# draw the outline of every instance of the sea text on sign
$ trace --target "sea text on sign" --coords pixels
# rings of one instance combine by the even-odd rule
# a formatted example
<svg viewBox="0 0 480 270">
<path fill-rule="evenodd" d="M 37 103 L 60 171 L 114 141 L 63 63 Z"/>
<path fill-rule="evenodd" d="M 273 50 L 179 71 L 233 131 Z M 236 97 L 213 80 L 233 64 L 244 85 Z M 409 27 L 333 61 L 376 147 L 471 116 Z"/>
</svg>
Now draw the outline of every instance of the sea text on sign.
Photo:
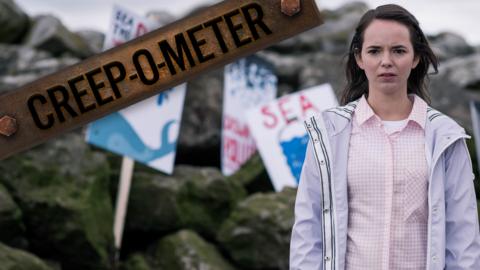
<svg viewBox="0 0 480 270">
<path fill-rule="evenodd" d="M 261 109 L 261 113 L 264 118 L 263 124 L 266 128 L 271 129 L 276 128 L 278 124 L 287 125 L 293 122 L 298 121 L 307 117 L 309 112 L 319 113 L 320 111 L 315 106 L 308 98 L 306 95 L 301 94 L 296 96 L 291 97 L 287 96 L 279 99 L 275 104 L 277 106 L 273 106 L 273 104 L 263 106 Z M 278 110 L 279 114 L 274 113 Z M 301 119 L 298 118 L 300 115 Z"/>
<path fill-rule="evenodd" d="M 27 105 L 34 123 L 40 129 L 47 130 L 68 120 L 90 112 L 100 107 L 122 98 L 123 94 L 121 83 L 125 81 L 134 81 L 138 80 L 145 85 L 152 85 L 162 80 L 212 60 L 219 56 L 212 51 L 205 52 L 205 45 L 214 44 L 221 50 L 222 54 L 227 54 L 230 50 L 244 46 L 256 41 L 267 35 L 272 34 L 271 28 L 264 22 L 262 6 L 256 3 L 251 3 L 212 19 L 175 35 L 173 43 L 166 40 L 157 41 L 157 50 L 139 49 L 132 54 L 131 59 L 136 72 L 128 75 L 126 64 L 119 61 L 113 61 L 73 77 L 66 79 L 66 83 L 55 85 L 46 89 L 44 93 L 30 96 L 27 101 Z M 210 31 L 215 38 L 211 40 L 199 39 L 198 35 L 203 31 Z M 221 31 L 220 26 L 228 28 L 227 35 Z M 159 72 L 164 68 L 168 72 Z"/>
</svg>

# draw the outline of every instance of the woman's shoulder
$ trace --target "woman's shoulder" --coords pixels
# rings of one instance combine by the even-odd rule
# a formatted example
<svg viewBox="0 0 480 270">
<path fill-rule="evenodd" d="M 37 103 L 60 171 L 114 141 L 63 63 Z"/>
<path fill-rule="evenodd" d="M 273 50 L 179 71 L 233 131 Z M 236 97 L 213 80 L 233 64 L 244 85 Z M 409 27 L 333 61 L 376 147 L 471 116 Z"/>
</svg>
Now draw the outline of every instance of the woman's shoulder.
<svg viewBox="0 0 480 270">
<path fill-rule="evenodd" d="M 464 128 L 455 120 L 451 117 L 440 111 L 429 106 L 427 108 L 427 117 L 426 121 L 429 126 L 434 129 L 456 130 L 462 131 L 465 132 Z"/>
<path fill-rule="evenodd" d="M 323 112 L 324 115 L 329 118 L 333 118 L 340 117 L 350 121 L 359 101 L 357 100 L 342 106 L 338 106 L 328 109 Z"/>
<path fill-rule="evenodd" d="M 342 130 L 349 124 L 352 117 L 355 109 L 357 105 L 356 101 L 350 103 L 343 106 L 338 106 L 331 108 L 325 110 L 306 119 L 305 122 L 306 128 L 313 128 L 326 129 L 332 131 L 338 131 Z"/>
</svg>

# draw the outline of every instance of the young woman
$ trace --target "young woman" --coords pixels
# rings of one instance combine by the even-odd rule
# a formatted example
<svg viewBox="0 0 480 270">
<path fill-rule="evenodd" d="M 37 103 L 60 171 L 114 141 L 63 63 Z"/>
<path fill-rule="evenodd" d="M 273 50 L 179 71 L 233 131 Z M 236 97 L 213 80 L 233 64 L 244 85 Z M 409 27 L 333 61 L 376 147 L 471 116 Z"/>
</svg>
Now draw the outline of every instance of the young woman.
<svg viewBox="0 0 480 270">
<path fill-rule="evenodd" d="M 360 20 L 351 44 L 346 70 L 348 84 L 342 98 L 344 106 L 325 111 L 320 116 L 309 119 L 306 124 L 310 139 L 298 189 L 295 208 L 295 222 L 292 233 L 290 261 L 290 269 L 445 269 L 480 270 L 480 239 L 478 217 L 471 162 L 465 141 L 469 137 L 456 122 L 427 105 L 428 99 L 425 82 L 429 68 L 437 69 L 437 61 L 416 19 L 405 9 L 396 5 L 384 5 L 368 11 Z"/>
</svg>

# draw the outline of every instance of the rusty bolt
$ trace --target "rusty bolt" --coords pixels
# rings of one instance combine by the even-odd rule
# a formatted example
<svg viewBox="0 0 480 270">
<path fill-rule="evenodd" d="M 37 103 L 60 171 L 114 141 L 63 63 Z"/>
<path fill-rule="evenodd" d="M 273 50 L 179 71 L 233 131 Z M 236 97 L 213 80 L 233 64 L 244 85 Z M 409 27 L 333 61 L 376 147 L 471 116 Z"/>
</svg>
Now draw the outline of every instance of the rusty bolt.
<svg viewBox="0 0 480 270">
<path fill-rule="evenodd" d="M 300 1 L 301 0 L 281 0 L 281 12 L 288 16 L 292 16 L 296 14 L 301 10 Z"/>
<path fill-rule="evenodd" d="M 0 134 L 8 137 L 14 134 L 17 130 L 17 120 L 9 116 L 4 116 L 0 118 Z"/>
</svg>

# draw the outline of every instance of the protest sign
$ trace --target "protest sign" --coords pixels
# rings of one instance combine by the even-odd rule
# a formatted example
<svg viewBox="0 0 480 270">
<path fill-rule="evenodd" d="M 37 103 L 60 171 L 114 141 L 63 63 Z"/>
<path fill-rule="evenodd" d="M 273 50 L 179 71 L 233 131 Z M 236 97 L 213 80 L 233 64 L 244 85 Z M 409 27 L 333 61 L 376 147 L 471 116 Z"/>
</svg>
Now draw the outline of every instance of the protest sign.
<svg viewBox="0 0 480 270">
<path fill-rule="evenodd" d="M 277 91 L 277 78 L 273 72 L 273 67 L 263 60 L 255 56 L 251 56 L 225 66 L 223 106 L 222 145 L 221 149 L 222 173 L 227 176 L 231 175 L 241 167 L 256 151 L 255 142 L 249 131 L 246 119 L 246 111 L 250 109 L 266 103 L 275 99 Z"/>
<path fill-rule="evenodd" d="M 166 173 L 172 173 L 175 158 L 176 146 L 186 90 L 185 84 L 168 90 L 101 119 L 91 124 L 87 131 L 87 142 L 94 144 L 105 149 L 131 158 Z M 113 13 L 111 24 L 104 43 L 106 49 L 112 46 L 118 46 L 151 30 L 152 24 L 147 19 L 137 15 L 126 9 L 115 5 Z"/>
<path fill-rule="evenodd" d="M 124 43 L 134 39 L 147 33 L 154 30 L 154 23 L 141 16 L 138 15 L 118 5 L 114 5 L 113 11 L 113 15 L 111 18 L 109 29 L 106 33 L 103 48 L 105 50 L 118 46 Z"/>
<path fill-rule="evenodd" d="M 275 190 L 279 191 L 286 186 L 297 186 L 305 156 L 306 146 L 308 140 L 308 136 L 303 123 L 304 119 L 314 114 L 318 114 L 324 110 L 336 106 L 338 102 L 330 85 L 325 84 L 297 92 L 281 97 L 276 100 L 247 112 L 248 125 L 255 140 L 258 149 L 271 180 Z"/>
<path fill-rule="evenodd" d="M 114 113 L 91 124 L 87 132 L 87 141 L 93 144 L 118 154 L 127 156 L 154 168 L 169 174 L 173 172 L 173 168 L 176 150 L 176 146 L 187 85 L 183 84 L 170 90 L 161 93 L 160 95 L 149 98 L 123 110 Z"/>
</svg>

